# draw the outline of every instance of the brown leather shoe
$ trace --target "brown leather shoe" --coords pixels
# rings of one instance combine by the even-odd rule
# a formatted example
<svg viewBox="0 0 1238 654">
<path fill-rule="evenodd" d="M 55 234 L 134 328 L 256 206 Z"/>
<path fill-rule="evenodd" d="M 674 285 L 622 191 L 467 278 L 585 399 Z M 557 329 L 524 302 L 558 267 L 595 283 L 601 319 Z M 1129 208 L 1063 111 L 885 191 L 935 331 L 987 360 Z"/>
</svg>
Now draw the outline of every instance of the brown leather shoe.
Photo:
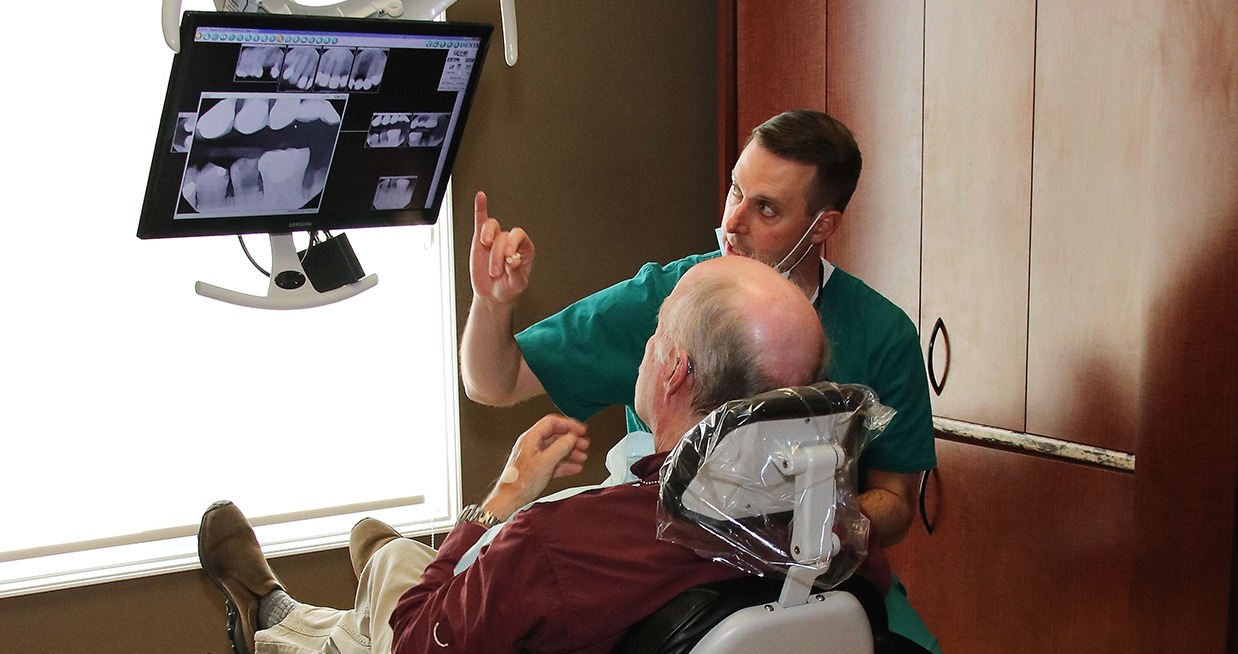
<svg viewBox="0 0 1238 654">
<path fill-rule="evenodd" d="M 260 598 L 282 587 L 267 562 L 251 526 L 237 507 L 227 500 L 211 504 L 203 515 L 198 534 L 198 554 L 203 570 L 214 584 L 225 595 L 228 612 L 228 632 L 235 654 L 254 654 L 257 625 L 258 602 Z"/>
<path fill-rule="evenodd" d="M 370 518 L 364 518 L 352 528 L 349 545 L 349 552 L 351 561 L 355 574 L 359 579 L 366 564 L 374 554 L 384 545 L 403 536 L 392 527 L 376 519 Z"/>
</svg>

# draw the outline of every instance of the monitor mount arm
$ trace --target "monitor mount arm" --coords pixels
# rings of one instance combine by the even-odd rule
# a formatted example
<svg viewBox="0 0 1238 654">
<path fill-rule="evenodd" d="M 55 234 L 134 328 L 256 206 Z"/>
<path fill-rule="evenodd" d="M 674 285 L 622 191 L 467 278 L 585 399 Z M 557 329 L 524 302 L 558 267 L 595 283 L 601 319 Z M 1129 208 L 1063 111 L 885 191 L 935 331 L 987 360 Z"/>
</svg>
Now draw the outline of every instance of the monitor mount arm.
<svg viewBox="0 0 1238 654">
<path fill-rule="evenodd" d="M 273 233 L 269 235 L 272 254 L 270 279 L 266 296 L 258 296 L 227 289 L 200 281 L 195 284 L 195 292 L 201 296 L 244 307 L 283 310 L 311 308 L 334 303 L 354 296 L 375 286 L 379 280 L 376 275 L 370 274 L 355 282 L 324 292 L 317 291 L 306 276 L 291 233 Z"/>
<path fill-rule="evenodd" d="M 224 11 L 303 15 L 319 15 L 358 18 L 383 17 L 419 20 L 430 20 L 442 13 L 457 0 L 343 0 L 334 4 L 319 6 L 302 5 L 295 0 L 213 0 L 217 10 Z M 514 0 L 499 0 L 501 13 L 505 58 L 508 66 L 514 66 L 517 59 L 517 34 Z M 181 10 L 181 0 L 162 0 L 162 27 L 165 40 L 173 52 L 180 52 L 179 22 Z"/>
</svg>

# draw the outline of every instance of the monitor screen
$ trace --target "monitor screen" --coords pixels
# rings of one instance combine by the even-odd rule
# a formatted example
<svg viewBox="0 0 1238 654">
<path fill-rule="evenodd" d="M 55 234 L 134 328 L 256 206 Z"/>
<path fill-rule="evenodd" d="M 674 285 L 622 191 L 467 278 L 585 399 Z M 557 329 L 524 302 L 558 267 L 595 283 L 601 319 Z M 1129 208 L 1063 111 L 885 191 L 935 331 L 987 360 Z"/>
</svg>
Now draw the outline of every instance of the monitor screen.
<svg viewBox="0 0 1238 654">
<path fill-rule="evenodd" d="M 185 12 L 181 26 L 181 51 L 174 59 L 137 235 L 146 238 L 325 230 L 376 226 L 432 224 L 439 212 L 493 28 L 489 25 L 221 12 Z"/>
</svg>

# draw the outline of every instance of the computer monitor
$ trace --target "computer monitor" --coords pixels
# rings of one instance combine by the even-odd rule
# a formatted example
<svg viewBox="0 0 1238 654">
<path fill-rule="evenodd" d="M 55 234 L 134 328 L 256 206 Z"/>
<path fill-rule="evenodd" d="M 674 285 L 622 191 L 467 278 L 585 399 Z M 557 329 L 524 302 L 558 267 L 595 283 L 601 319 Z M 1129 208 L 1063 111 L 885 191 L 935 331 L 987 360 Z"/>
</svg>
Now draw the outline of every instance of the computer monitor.
<svg viewBox="0 0 1238 654">
<path fill-rule="evenodd" d="M 225 12 L 185 12 L 181 25 L 181 50 L 174 59 L 137 234 L 141 238 L 272 233 L 434 223 L 441 207 L 493 28 L 489 25 Z"/>
</svg>

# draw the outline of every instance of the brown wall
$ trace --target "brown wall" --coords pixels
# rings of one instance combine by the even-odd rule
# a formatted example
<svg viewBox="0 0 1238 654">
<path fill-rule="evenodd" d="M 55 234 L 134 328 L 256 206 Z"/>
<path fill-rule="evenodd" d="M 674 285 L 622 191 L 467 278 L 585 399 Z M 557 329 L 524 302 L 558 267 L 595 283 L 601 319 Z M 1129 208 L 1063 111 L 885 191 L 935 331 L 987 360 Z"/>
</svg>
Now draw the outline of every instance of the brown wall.
<svg viewBox="0 0 1238 654">
<path fill-rule="evenodd" d="M 537 270 L 517 316 L 522 325 L 551 313 L 575 299 L 631 275 L 644 261 L 665 261 L 712 247 L 717 217 L 717 16 L 711 3 L 646 0 L 521 0 L 518 4 L 520 58 L 514 69 L 506 66 L 497 29 L 454 177 L 455 192 L 458 324 L 462 327 L 468 306 L 467 257 L 474 191 L 486 190 L 494 216 L 527 229 L 538 246 Z M 0 625 L 5 651 L 154 654 L 174 652 L 228 652 L 222 598 L 201 573 L 196 571 L 0 600 Z M 461 395 L 461 416 L 464 501 L 478 501 L 500 469 L 513 438 L 553 407 L 543 400 L 508 409 L 482 408 Z M 345 550 L 275 559 L 272 565 L 298 599 L 331 606 L 350 606 L 355 584 Z M 581 481 L 598 480 L 601 456 L 622 431 L 622 412 L 610 409 L 590 422 L 596 462 Z M 500 23 L 497 0 L 460 0 L 449 12 L 453 20 Z"/>
<path fill-rule="evenodd" d="M 471 296 L 467 266 L 473 194 L 480 189 L 488 193 L 490 213 L 505 225 L 525 227 L 537 246 L 536 266 L 530 288 L 522 298 L 517 317 L 520 326 L 554 313 L 576 299 L 631 276 L 643 262 L 670 260 L 716 247 L 713 230 L 718 224 L 717 149 L 716 9 L 702 2 L 527 2 L 517 3 L 520 53 L 516 67 L 507 67 L 501 56 L 501 42 L 495 42 L 483 76 L 478 110 L 470 120 L 454 182 L 458 321 L 462 328 Z M 508 409 L 483 408 L 461 395 L 464 502 L 479 501 L 501 469 L 514 437 L 554 407 L 543 398 Z M 622 412 L 612 408 L 590 422 L 597 472 L 605 451 L 623 432 Z M 496 0 L 460 2 L 452 18 L 499 23 Z"/>
</svg>

